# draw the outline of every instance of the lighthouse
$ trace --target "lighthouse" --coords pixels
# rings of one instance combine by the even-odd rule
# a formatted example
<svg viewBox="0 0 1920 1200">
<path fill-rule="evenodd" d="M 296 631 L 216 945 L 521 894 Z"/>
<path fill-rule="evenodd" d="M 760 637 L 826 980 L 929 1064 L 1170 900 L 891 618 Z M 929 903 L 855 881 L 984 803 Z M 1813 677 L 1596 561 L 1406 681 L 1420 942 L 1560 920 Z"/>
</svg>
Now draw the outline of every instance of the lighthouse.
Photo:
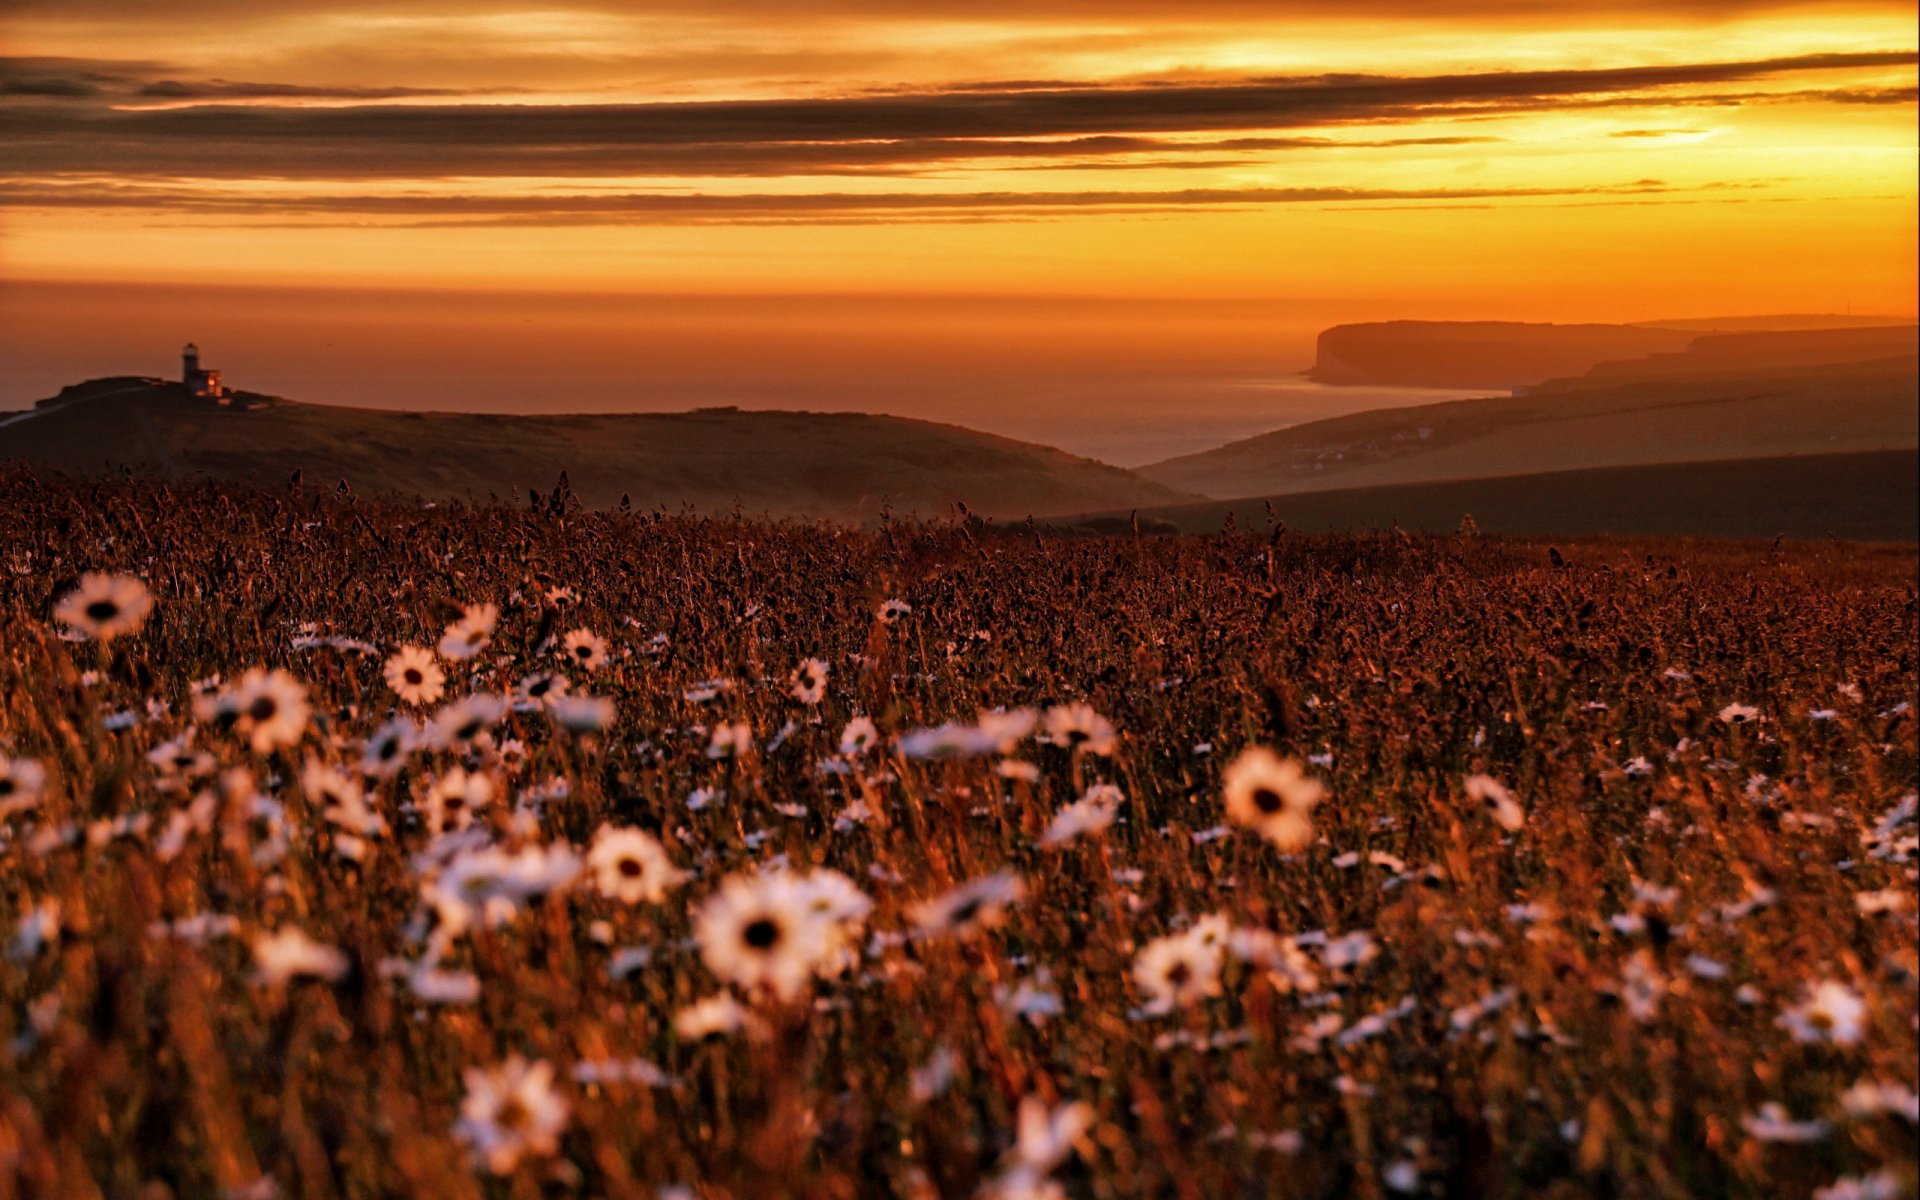
<svg viewBox="0 0 1920 1200">
<path fill-rule="evenodd" d="M 196 344 L 190 342 L 182 350 L 182 383 L 193 395 L 216 398 L 224 396 L 225 391 L 219 370 L 206 369 L 201 367 L 199 350 Z"/>
</svg>

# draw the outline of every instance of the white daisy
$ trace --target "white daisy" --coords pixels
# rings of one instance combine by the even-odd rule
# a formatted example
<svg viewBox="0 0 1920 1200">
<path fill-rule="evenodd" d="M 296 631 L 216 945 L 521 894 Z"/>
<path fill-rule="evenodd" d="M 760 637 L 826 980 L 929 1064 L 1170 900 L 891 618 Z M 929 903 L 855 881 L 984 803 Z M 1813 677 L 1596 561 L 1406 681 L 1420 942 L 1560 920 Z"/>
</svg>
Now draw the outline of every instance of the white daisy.
<svg viewBox="0 0 1920 1200">
<path fill-rule="evenodd" d="M 802 661 L 790 678 L 789 693 L 793 698 L 806 705 L 818 705 L 825 697 L 830 668 L 826 662 L 816 658 L 809 658 Z"/>
<path fill-rule="evenodd" d="M 430 704 L 438 700 L 444 692 L 445 673 L 427 649 L 416 645 L 404 645 L 385 662 L 384 676 L 389 688 L 406 704 L 417 706 Z"/>
<path fill-rule="evenodd" d="M 500 697 L 485 693 L 476 693 L 444 706 L 432 718 L 426 731 L 428 745 L 444 750 L 468 748 L 481 740 L 504 715 L 507 706 Z"/>
<path fill-rule="evenodd" d="M 613 700 L 606 697 L 585 695 L 555 696 L 549 703 L 554 722 L 567 731 L 578 734 L 603 732 L 612 726 L 616 717 L 616 707 Z"/>
<path fill-rule="evenodd" d="M 1044 724 L 1045 739 L 1052 744 L 1078 752 L 1104 756 L 1112 754 L 1117 744 L 1118 735 L 1113 725 L 1089 705 L 1081 701 L 1051 707 L 1045 715 Z"/>
<path fill-rule="evenodd" d="M 1829 1042 L 1845 1045 L 1857 1044 L 1864 1035 L 1868 1011 L 1864 1000 L 1842 981 L 1826 980 L 1806 988 L 1802 1003 L 1781 1013 L 1777 1022 L 1799 1042 Z"/>
<path fill-rule="evenodd" d="M 1465 780 L 1464 789 L 1468 797 L 1479 804 L 1498 825 L 1510 832 L 1516 832 L 1525 826 L 1526 813 L 1512 796 L 1509 790 L 1497 780 L 1485 774 L 1473 774 Z"/>
<path fill-rule="evenodd" d="M 548 673 L 536 673 L 522 678 L 516 686 L 513 697 L 513 706 L 516 711 L 534 711 L 553 702 L 568 693 L 570 686 L 569 680 L 564 676 Z"/>
<path fill-rule="evenodd" d="M 82 576 L 77 586 L 57 602 L 53 614 L 56 621 L 79 634 L 104 642 L 139 631 L 154 605 L 150 592 L 142 581 L 130 576 L 88 573 Z"/>
<path fill-rule="evenodd" d="M 510 1174 L 525 1156 L 550 1156 L 558 1151 L 559 1137 L 569 1122 L 569 1104 L 554 1088 L 555 1070 L 545 1059 L 529 1062 L 517 1053 L 492 1068 L 470 1068 L 463 1073 L 466 1089 L 454 1135 L 468 1144 L 477 1164 L 497 1175 Z"/>
<path fill-rule="evenodd" d="M 263 754 L 298 743 L 305 734 L 311 713 L 305 687 L 284 671 L 255 667 L 246 671 L 238 682 L 219 697 L 214 708 L 214 722 L 245 736 L 256 753 Z"/>
<path fill-rule="evenodd" d="M 1221 944 L 1189 932 L 1156 938 L 1137 954 L 1132 967 L 1132 978 L 1147 1000 L 1143 1008 L 1148 1014 L 1161 1015 L 1221 994 L 1220 974 L 1223 957 Z"/>
<path fill-rule="evenodd" d="M 405 765 L 419 737 L 419 726 L 410 718 L 395 718 L 382 725 L 369 736 L 364 746 L 360 767 L 364 774 L 378 778 L 390 776 Z"/>
<path fill-rule="evenodd" d="M 0 752 L 0 819 L 31 808 L 39 803 L 45 787 L 46 773 L 36 760 L 25 758 L 14 758 Z"/>
<path fill-rule="evenodd" d="M 680 1010 L 675 1016 L 675 1030 L 680 1038 L 687 1041 L 699 1041 L 726 1035 L 746 1027 L 750 1021 L 750 1012 L 730 994 L 722 992 L 693 1003 Z"/>
<path fill-rule="evenodd" d="M 813 906 L 813 895 L 800 878 L 780 869 L 749 876 L 730 876 L 702 904 L 694 916 L 694 931 L 705 962 L 715 975 L 751 993 L 768 992 L 783 1000 L 792 1000 L 802 992 L 831 947 L 829 922 Z"/>
<path fill-rule="evenodd" d="M 848 757 L 856 757 L 868 753 L 880 742 L 879 733 L 873 721 L 865 716 L 857 716 L 848 721 L 841 734 L 839 742 L 839 754 Z"/>
<path fill-rule="evenodd" d="M 1227 815 L 1232 822 L 1254 829 L 1284 853 L 1296 853 L 1312 844 L 1314 832 L 1310 814 L 1326 794 L 1322 783 L 1306 776 L 1297 760 L 1280 758 L 1267 748 L 1256 746 L 1243 751 L 1228 767 L 1223 778 Z"/>
<path fill-rule="evenodd" d="M 297 926 L 287 926 L 272 934 L 262 934 L 252 938 L 251 947 L 257 963 L 256 981 L 271 987 L 282 987 L 296 978 L 312 978 L 330 982 L 342 978 L 350 967 L 348 957 L 336 948 L 316 941 Z"/>
<path fill-rule="evenodd" d="M 912 918 L 925 933 L 953 933 L 975 928 L 995 928 L 1005 920 L 1005 909 L 1025 897 L 1025 885 L 1018 875 L 1004 871 L 969 881 L 941 896 L 914 906 Z"/>
<path fill-rule="evenodd" d="M 1100 832 L 1111 826 L 1117 817 L 1119 805 L 1124 801 L 1124 794 L 1117 786 L 1100 784 L 1092 787 L 1078 800 L 1067 806 L 1055 815 L 1041 839 L 1042 846 L 1058 845 L 1084 834 Z"/>
<path fill-rule="evenodd" d="M 457 661 L 472 659 L 489 645 L 499 617 L 499 609 L 493 604 L 480 604 L 467 607 L 460 618 L 447 627 L 437 646 L 439 654 L 446 659 Z"/>
<path fill-rule="evenodd" d="M 607 662 L 608 648 L 606 641 L 589 629 L 582 627 L 568 632 L 563 639 L 561 654 L 568 661 L 589 672 L 597 671 Z"/>
<path fill-rule="evenodd" d="M 638 829 L 620 829 L 603 825 L 596 835 L 587 856 L 587 865 L 601 894 L 629 905 L 643 902 L 663 903 L 668 893 L 684 876 L 672 863 L 658 841 Z"/>
</svg>

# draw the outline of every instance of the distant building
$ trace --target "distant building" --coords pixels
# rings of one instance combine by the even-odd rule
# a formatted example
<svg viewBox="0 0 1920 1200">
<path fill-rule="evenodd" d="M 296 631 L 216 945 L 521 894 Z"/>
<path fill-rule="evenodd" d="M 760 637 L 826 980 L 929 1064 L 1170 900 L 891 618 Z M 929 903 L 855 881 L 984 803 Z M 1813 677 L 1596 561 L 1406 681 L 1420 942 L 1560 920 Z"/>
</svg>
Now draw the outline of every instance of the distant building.
<svg viewBox="0 0 1920 1200">
<path fill-rule="evenodd" d="M 182 383 L 193 395 L 216 398 L 224 397 L 226 393 L 220 371 L 201 367 L 198 347 L 193 343 L 188 343 L 182 351 Z"/>
</svg>

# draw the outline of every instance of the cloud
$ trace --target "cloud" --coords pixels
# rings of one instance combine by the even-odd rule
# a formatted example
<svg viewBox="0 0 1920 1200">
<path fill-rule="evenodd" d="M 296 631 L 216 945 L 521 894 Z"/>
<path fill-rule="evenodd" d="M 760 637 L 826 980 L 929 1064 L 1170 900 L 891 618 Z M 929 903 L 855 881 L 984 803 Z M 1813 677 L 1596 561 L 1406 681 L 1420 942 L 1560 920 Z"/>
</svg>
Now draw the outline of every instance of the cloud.
<svg viewBox="0 0 1920 1200">
<path fill-rule="evenodd" d="M 1394 144 L 1252 136 L 1258 131 L 1298 130 L 1611 104 L 1707 102 L 1674 89 L 1815 72 L 1913 64 L 1913 51 L 1889 51 L 1671 65 L 1422 76 L 1349 75 L 1244 79 L 1225 82 L 987 88 L 782 99 L 630 104 L 364 104 L 330 107 L 277 104 L 206 104 L 143 110 L 60 104 L 15 104 L 0 110 L 0 124 L 16 172 L 222 178 L 424 178 L 466 175 L 588 176 L 625 174 L 718 175 L 895 171 L 964 159 L 1240 152 Z M 265 98 L 274 84 L 214 84 Z M 1154 139 L 1171 135 L 1214 135 L 1211 142 L 1178 144 Z M 326 93 L 288 87 L 277 94 L 288 101 Z"/>
<path fill-rule="evenodd" d="M 337 196 L 235 195 L 137 184 L 100 187 L 48 184 L 0 184 L 0 207 L 164 209 L 175 213 L 250 220 L 292 216 L 301 225 L 336 224 L 346 216 L 416 227 L 725 224 L 822 224 L 933 221 L 1004 221 L 1088 214 L 1139 215 L 1208 209 L 1231 210 L 1290 204 L 1348 205 L 1387 202 L 1479 202 L 1496 200 L 1660 196 L 1675 191 L 1662 180 L 1643 179 L 1610 185 L 1565 187 L 1439 188 L 1268 187 L 1151 190 L 734 194 L 454 195 L 417 194 Z"/>
</svg>

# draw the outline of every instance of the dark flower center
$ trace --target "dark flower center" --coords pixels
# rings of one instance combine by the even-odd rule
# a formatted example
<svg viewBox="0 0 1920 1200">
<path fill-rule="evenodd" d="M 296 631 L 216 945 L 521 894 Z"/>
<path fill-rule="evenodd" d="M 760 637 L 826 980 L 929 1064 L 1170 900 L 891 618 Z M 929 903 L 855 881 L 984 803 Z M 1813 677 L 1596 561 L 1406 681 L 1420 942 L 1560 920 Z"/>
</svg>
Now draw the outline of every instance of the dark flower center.
<svg viewBox="0 0 1920 1200">
<path fill-rule="evenodd" d="M 762 917 L 749 922 L 743 929 L 742 938 L 746 945 L 755 950 L 768 951 L 781 940 L 781 929 L 777 922 L 770 918 Z"/>
<path fill-rule="evenodd" d="M 630 878 L 636 878 L 643 874 L 642 865 L 634 858 L 622 858 L 617 865 L 617 870 L 623 876 Z"/>
<path fill-rule="evenodd" d="M 1252 798 L 1255 808 L 1264 813 L 1271 814 L 1279 812 L 1284 806 L 1284 799 L 1274 790 L 1262 787 L 1255 789 Z"/>
<path fill-rule="evenodd" d="M 120 614 L 120 608 L 114 601 L 102 599 L 91 602 L 86 606 L 85 613 L 91 619 L 97 622 L 105 622 Z"/>
<path fill-rule="evenodd" d="M 423 673 L 417 668 L 410 667 L 404 673 L 403 679 L 410 685 L 418 685 L 422 683 L 424 679 Z"/>
<path fill-rule="evenodd" d="M 956 907 L 952 912 L 950 919 L 952 924 L 959 925 L 971 922 L 978 916 L 983 906 L 983 901 L 976 899 L 969 899 Z"/>
<path fill-rule="evenodd" d="M 255 699 L 248 708 L 248 717 L 257 722 L 263 722 L 272 719 L 278 711 L 277 701 L 272 697 L 263 695 Z"/>
<path fill-rule="evenodd" d="M 454 731 L 454 739 L 462 741 L 472 740 L 485 728 L 484 722 L 474 719 L 463 724 Z"/>
<path fill-rule="evenodd" d="M 1192 980 L 1193 973 L 1190 965 L 1184 962 L 1178 962 L 1167 972 L 1166 980 L 1177 989 Z"/>
</svg>

